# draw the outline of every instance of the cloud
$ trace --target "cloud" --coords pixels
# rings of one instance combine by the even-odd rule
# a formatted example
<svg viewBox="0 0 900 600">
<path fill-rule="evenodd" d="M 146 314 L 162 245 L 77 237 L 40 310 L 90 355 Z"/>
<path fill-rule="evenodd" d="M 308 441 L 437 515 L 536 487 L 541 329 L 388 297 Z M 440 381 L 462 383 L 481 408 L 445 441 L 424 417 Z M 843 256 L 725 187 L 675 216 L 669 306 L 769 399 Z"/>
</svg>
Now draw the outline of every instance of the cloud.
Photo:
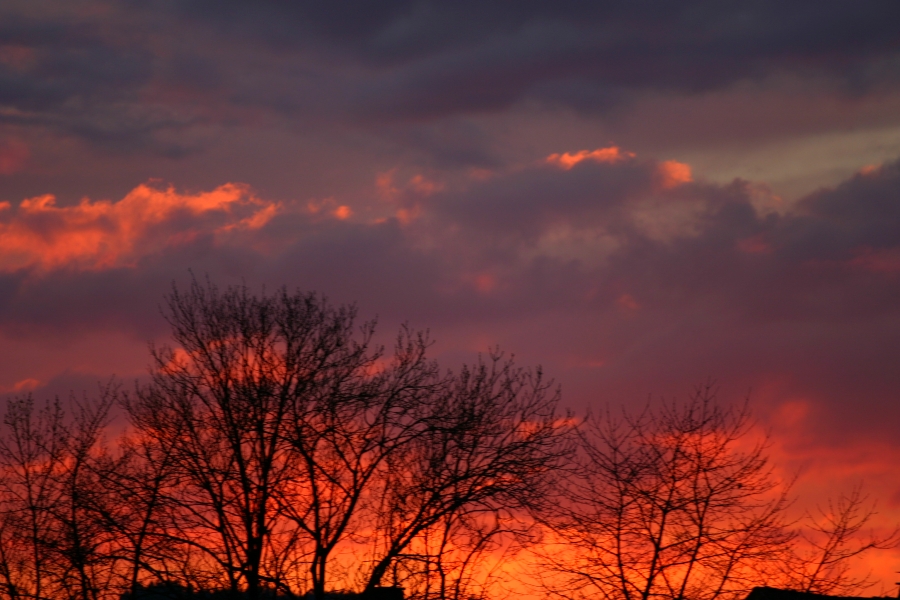
<svg viewBox="0 0 900 600">
<path fill-rule="evenodd" d="M 763 186 L 739 180 L 721 186 L 693 176 L 688 166 L 610 147 L 565 150 L 531 161 L 461 179 L 398 170 L 371 177 L 369 202 L 339 198 L 272 202 L 236 183 L 192 193 L 143 184 L 116 202 L 88 201 L 59 207 L 43 196 L 0 210 L 5 261 L 0 279 L 0 327 L 6 336 L 59 336 L 65 332 L 128 331 L 138 339 L 156 338 L 166 331 L 157 307 L 172 281 L 186 282 L 189 270 L 218 282 L 297 286 L 321 291 L 337 302 L 358 301 L 365 315 L 379 315 L 387 331 L 404 320 L 433 329 L 445 352 L 482 349 L 499 342 L 529 362 L 540 362 L 566 383 L 567 398 L 582 405 L 598 395 L 611 400 L 685 388 L 714 375 L 740 393 L 762 381 L 778 381 L 778 391 L 763 398 L 774 407 L 800 395 L 810 407 L 804 425 L 834 437 L 862 432 L 872 411 L 896 412 L 889 403 L 897 383 L 891 362 L 900 350 L 896 298 L 900 293 L 900 217 L 894 201 L 900 191 L 900 165 L 893 163 L 859 173 L 835 188 L 817 190 L 790 207 L 776 203 Z M 7 388 L 27 379 L 50 381 L 54 372 L 9 374 Z M 849 409 L 847 397 L 866 409 Z"/>
<path fill-rule="evenodd" d="M 0 122 L 47 129 L 116 151 L 146 151 L 175 156 L 197 149 L 199 130 L 284 120 L 296 126 L 330 120 L 370 128 L 392 123 L 423 123 L 460 115 L 499 111 L 526 100 L 602 113 L 641 93 L 690 94 L 727 89 L 741 81 L 764 82 L 785 74 L 827 83 L 829 92 L 854 96 L 896 86 L 897 32 L 890 25 L 900 17 L 895 3 L 880 0 L 852 8 L 840 2 L 818 3 L 814 9 L 756 1 L 735 8 L 699 0 L 647 11 L 639 4 L 615 1 L 581 4 L 516 3 L 514 10 L 504 3 L 459 2 L 448 5 L 416 0 L 317 8 L 307 3 L 172 2 L 122 3 L 101 0 L 79 7 L 52 1 L 39 12 L 20 2 L 7 3 L 0 13 Z"/>
<path fill-rule="evenodd" d="M 900 162 L 864 171 L 835 187 L 816 191 L 790 207 L 777 202 L 763 186 L 737 180 L 723 186 L 693 179 L 687 166 L 633 156 L 617 161 L 583 160 L 564 170 L 557 160 L 538 162 L 437 193 L 424 201 L 418 234 L 440 242 L 444 285 L 435 295 L 457 297 L 452 314 L 435 311 L 437 323 L 453 317 L 454 327 L 493 332 L 510 346 L 552 365 L 567 378 L 570 398 L 617 397 L 616 388 L 640 396 L 679 384 L 684 389 L 713 375 L 741 394 L 771 377 L 784 379 L 780 394 L 761 399 L 763 403 L 803 392 L 814 406 L 808 427 L 816 431 L 815 444 L 838 438 L 891 435 L 889 426 L 872 425 L 871 414 L 883 414 L 886 423 L 900 416 L 893 400 L 899 380 L 892 361 L 900 349 L 899 309 L 894 298 L 900 297 L 900 238 L 896 199 L 900 193 Z M 559 156 L 590 156 L 595 150 L 560 152 Z M 660 174 L 676 174 L 662 185 Z"/>
<path fill-rule="evenodd" d="M 682 187 L 693 182 L 689 166 L 678 162 L 641 159 L 633 152 L 611 147 L 554 153 L 535 163 L 501 172 L 486 178 L 474 178 L 468 185 L 439 192 L 426 202 L 444 217 L 466 225 L 465 231 L 481 231 L 498 244 L 558 246 L 574 241 L 590 243 L 587 238 L 595 238 L 602 247 L 612 239 L 621 240 L 628 230 L 636 228 L 655 237 L 678 236 L 694 227 L 698 203 L 705 203 L 702 186 L 685 191 Z"/>
<path fill-rule="evenodd" d="M 25 166 L 30 154 L 27 144 L 17 139 L 10 139 L 0 144 L 0 175 L 9 175 L 22 170 Z"/>
<path fill-rule="evenodd" d="M 634 158 L 635 154 L 631 152 L 623 152 L 615 146 L 598 149 L 592 151 L 584 150 L 572 153 L 567 152 L 550 154 L 546 159 L 547 163 L 556 165 L 565 170 L 569 170 L 578 164 L 586 160 L 593 161 L 600 163 L 606 163 L 615 164 L 627 159 Z"/>
<path fill-rule="evenodd" d="M 406 309 L 422 314 L 421 302 L 441 321 L 504 315 L 509 319 L 561 305 L 579 306 L 581 310 L 648 312 L 714 305 L 717 313 L 748 321 L 837 320 L 893 311 L 889 296 L 897 285 L 900 219 L 891 201 L 900 187 L 897 164 L 862 173 L 833 189 L 816 191 L 787 212 L 773 210 L 763 187 L 739 180 L 723 186 L 693 179 L 688 164 L 642 158 L 618 147 L 557 152 L 544 159 L 460 181 L 383 173 L 373 185 L 373 202 L 354 205 L 336 198 L 289 202 L 260 199 L 242 184 L 229 184 L 197 194 L 141 184 L 117 202 L 84 200 L 74 206 L 56 206 L 51 195 L 33 198 L 0 209 L 0 266 L 10 290 L 39 289 L 57 280 L 76 289 L 89 280 L 104 287 L 147 274 L 155 286 L 187 272 L 256 273 L 268 280 L 303 281 L 305 287 L 340 290 L 345 299 L 381 297 L 374 310 L 400 315 Z M 405 300 L 391 308 L 392 289 L 406 289 Z"/>
<path fill-rule="evenodd" d="M 167 246 L 183 245 L 201 235 L 223 236 L 235 231 L 260 229 L 279 211 L 276 204 L 264 202 L 253 196 L 245 185 L 225 184 L 212 191 L 195 194 L 180 194 L 172 187 L 161 189 L 144 184 L 139 186 L 117 202 L 83 200 L 75 206 L 58 207 L 54 196 L 46 195 L 24 200 L 15 209 L 8 206 L 0 214 L 0 271 L 13 272 L 25 269 L 49 270 L 63 268 L 90 270 L 136 265 L 142 258 Z"/>
</svg>

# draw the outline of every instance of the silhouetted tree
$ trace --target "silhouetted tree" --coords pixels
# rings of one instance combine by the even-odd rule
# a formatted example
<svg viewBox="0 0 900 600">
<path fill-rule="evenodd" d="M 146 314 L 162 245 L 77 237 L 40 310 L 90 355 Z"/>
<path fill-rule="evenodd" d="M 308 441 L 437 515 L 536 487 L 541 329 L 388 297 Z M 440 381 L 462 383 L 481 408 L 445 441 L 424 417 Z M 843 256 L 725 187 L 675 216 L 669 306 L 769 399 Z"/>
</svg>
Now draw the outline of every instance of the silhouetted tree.
<svg viewBox="0 0 900 600">
<path fill-rule="evenodd" d="M 799 531 L 798 542 L 783 560 L 784 573 L 781 585 L 786 588 L 817 594 L 844 595 L 858 594 L 874 584 L 869 574 L 853 574 L 851 560 L 872 550 L 894 548 L 900 540 L 900 532 L 897 528 L 880 534 L 864 530 L 876 514 L 872 505 L 867 506 L 867 497 L 863 495 L 861 487 L 857 486 L 846 495 L 841 495 L 835 500 L 829 500 L 825 508 L 817 507 L 816 511 L 807 514 Z"/>
<path fill-rule="evenodd" d="M 293 414 L 291 443 L 299 464 L 295 485 L 287 490 L 282 507 L 285 514 L 313 541 L 309 569 L 314 594 L 320 598 L 324 596 L 328 582 L 329 559 L 339 544 L 360 529 L 371 529 L 371 516 L 365 503 L 372 489 L 384 474 L 389 458 L 423 435 L 433 418 L 432 400 L 445 386 L 436 364 L 426 359 L 427 339 L 423 334 L 412 334 L 404 328 L 399 335 L 392 360 L 385 360 L 379 347 L 357 362 L 331 371 L 307 404 Z M 372 325 L 365 327 L 368 336 Z"/>
<path fill-rule="evenodd" d="M 489 359 L 450 376 L 444 393 L 432 401 L 429 427 L 391 461 L 377 513 L 379 543 L 373 547 L 373 567 L 367 576 L 366 589 L 379 585 L 392 567 L 395 582 L 419 587 L 424 597 L 452 598 L 471 597 L 475 558 L 487 550 L 504 534 L 525 534 L 529 529 L 528 510 L 541 510 L 554 475 L 570 453 L 565 438 L 570 432 L 568 415 L 557 414 L 558 390 L 542 378 L 542 372 L 516 368 L 512 361 L 495 354 Z"/>
<path fill-rule="evenodd" d="M 172 447 L 159 444 L 148 436 L 125 434 L 118 439 L 118 454 L 102 456 L 98 466 L 98 472 L 108 497 L 102 515 L 104 524 L 110 532 L 115 545 L 112 551 L 119 559 L 120 567 L 116 573 L 118 580 L 111 587 L 124 593 L 134 593 L 144 588 L 145 581 L 169 581 L 175 573 L 184 573 L 185 556 L 181 546 L 172 542 L 168 525 L 174 521 L 171 489 L 179 484 L 174 476 Z"/>
<path fill-rule="evenodd" d="M 569 495 L 555 519 L 548 522 L 560 546 L 550 545 L 544 562 L 556 572 L 555 591 L 566 596 L 596 596 L 618 600 L 647 600 L 657 597 L 704 600 L 741 595 L 760 581 L 760 570 L 778 561 L 792 540 L 785 511 L 788 506 L 785 487 L 774 475 L 765 454 L 765 441 L 753 442 L 749 437 L 751 425 L 747 408 L 734 411 L 718 407 L 709 388 L 698 391 L 686 404 L 667 404 L 634 417 L 593 419 L 582 433 L 583 464 L 568 488 Z"/>
<path fill-rule="evenodd" d="M 2 568 L 5 591 L 11 598 L 28 597 L 38 599 L 48 597 L 51 585 L 52 550 L 57 546 L 59 533 L 54 520 L 61 497 L 57 475 L 65 457 L 66 437 L 63 421 L 63 412 L 59 402 L 49 403 L 38 411 L 31 396 L 9 401 L 4 417 L 5 435 L 0 438 L 0 460 L 3 466 L 2 491 Z"/>
<path fill-rule="evenodd" d="M 871 549 L 892 547 L 900 534 L 862 535 L 873 514 L 858 489 L 808 518 L 804 529 L 787 519 L 789 485 L 776 478 L 766 456 L 766 439 L 755 439 L 747 406 L 732 411 L 718 406 L 709 387 L 688 400 L 580 424 L 558 410 L 559 390 L 537 370 L 519 368 L 498 351 L 456 371 L 442 371 L 428 356 L 429 336 L 402 327 L 392 353 L 373 343 L 375 322 L 356 323 L 356 310 L 304 292 L 252 295 L 245 286 L 220 289 L 194 281 L 186 292 L 173 289 L 164 312 L 172 327 L 173 345 L 151 349 L 151 382 L 120 398 L 132 426 L 110 450 L 102 438 L 118 391 L 110 385 L 94 401 L 73 399 L 67 416 L 59 400 L 38 408 L 31 396 L 8 401 L 0 441 L 0 597 L 12 600 L 106 600 L 113 597 L 243 598 L 294 597 L 308 591 L 317 599 L 350 597 L 348 588 L 372 595 L 386 583 L 404 586 L 415 600 L 469 600 L 487 596 L 491 562 L 544 536 L 539 550 L 551 592 L 570 599 L 595 595 L 611 600 L 712 600 L 737 596 L 755 585 L 769 583 L 809 592 L 856 592 L 867 580 L 851 574 L 848 561 Z"/>
<path fill-rule="evenodd" d="M 201 586 L 223 577 L 233 591 L 246 587 L 254 599 L 266 585 L 284 585 L 285 566 L 300 547 L 297 535 L 277 499 L 289 496 L 288 486 L 303 486 L 304 474 L 296 451 L 294 421 L 298 414 L 309 414 L 316 402 L 347 376 L 362 378 L 375 359 L 367 352 L 373 326 L 363 325 L 358 339 L 354 334 L 354 309 L 345 307 L 335 309 L 313 294 L 289 294 L 284 289 L 272 296 L 255 297 L 245 288 L 231 288 L 221 293 L 212 285 L 203 286 L 194 281 L 186 294 L 175 289 L 169 298 L 167 315 L 177 348 L 153 349 L 152 382 L 127 402 L 128 412 L 138 432 L 171 452 L 172 475 L 179 485 L 165 488 L 172 519 L 164 525 L 171 541 L 194 555 L 190 565 Z"/>
<path fill-rule="evenodd" d="M 97 471 L 101 437 L 114 396 L 108 388 L 94 401 L 72 399 L 73 417 L 67 418 L 58 399 L 38 409 L 30 396 L 9 401 L 4 418 L 5 434 L 0 439 L 0 560 L 0 588 L 8 598 L 63 598 L 73 600 L 97 600 L 108 587 L 116 571 L 117 556 L 111 550 L 115 543 L 102 517 L 106 498 Z"/>
<path fill-rule="evenodd" d="M 244 287 L 220 290 L 194 281 L 187 293 L 172 291 L 167 313 L 176 346 L 153 350 L 152 382 L 125 402 L 148 461 L 166 456 L 165 480 L 140 487 L 160 496 L 154 519 L 138 521 L 152 524 L 183 561 L 178 581 L 208 588 L 222 581 L 233 591 L 245 589 L 255 598 L 268 586 L 292 594 L 308 585 L 319 599 L 336 585 L 352 585 L 352 571 L 364 589 L 377 588 L 389 568 L 405 560 L 406 549 L 444 523 L 456 549 L 478 536 L 476 549 L 483 548 L 501 529 L 486 523 L 512 522 L 511 513 L 534 504 L 561 453 L 557 445 L 563 434 L 556 415 L 557 393 L 550 393 L 540 375 L 497 360 L 443 375 L 427 356 L 428 336 L 402 328 L 391 357 L 371 342 L 375 323 L 354 324 L 356 313 L 353 307 L 334 307 L 317 295 L 279 291 L 273 296 L 254 296 Z M 367 559 L 353 568 L 334 554 L 342 546 Z M 149 573 L 165 562 L 140 549 L 142 569 Z"/>
<path fill-rule="evenodd" d="M 55 550 L 54 561 L 59 572 L 58 584 L 71 600 L 98 600 L 110 587 L 115 576 L 118 557 L 114 550 L 117 543 L 115 532 L 108 527 L 105 517 L 109 510 L 110 498 L 104 482 L 103 452 L 100 443 L 110 408 L 116 396 L 108 389 L 101 393 L 98 401 L 72 399 L 70 404 L 73 415 L 65 435 L 65 459 L 61 462 L 57 476 L 60 495 L 54 511 L 54 518 L 59 536 Z"/>
</svg>

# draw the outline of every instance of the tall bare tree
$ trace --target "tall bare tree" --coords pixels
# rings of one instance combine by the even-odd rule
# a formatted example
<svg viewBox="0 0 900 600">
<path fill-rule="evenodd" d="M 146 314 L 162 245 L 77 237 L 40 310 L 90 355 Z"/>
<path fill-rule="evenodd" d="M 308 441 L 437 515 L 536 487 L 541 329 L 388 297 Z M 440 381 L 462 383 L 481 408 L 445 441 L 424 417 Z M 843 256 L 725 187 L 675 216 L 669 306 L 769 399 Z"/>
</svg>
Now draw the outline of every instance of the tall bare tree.
<svg viewBox="0 0 900 600">
<path fill-rule="evenodd" d="M 176 509 L 166 527 L 172 540 L 194 555 L 192 564 L 198 585 L 213 585 L 224 578 L 231 590 L 246 589 L 254 599 L 265 586 L 284 585 L 282 565 L 288 556 L 299 550 L 297 537 L 276 500 L 303 477 L 292 437 L 294 415 L 307 414 L 313 404 L 333 383 L 351 374 L 364 373 L 374 362 L 368 351 L 373 325 L 364 325 L 357 337 L 354 326 L 355 310 L 349 307 L 334 308 L 314 294 L 291 294 L 283 289 L 271 296 L 252 296 L 244 286 L 220 292 L 214 285 L 194 282 L 185 294 L 175 289 L 169 297 L 167 314 L 176 346 L 153 349 L 152 382 L 127 402 L 128 412 L 139 433 L 170 449 L 173 473 L 179 484 L 169 490 L 168 503 Z"/>
<path fill-rule="evenodd" d="M 153 536 L 132 534 L 133 572 L 151 573 L 173 562 L 141 547 L 137 540 L 164 539 L 183 561 L 182 567 L 165 571 L 183 583 L 248 591 L 255 598 L 268 586 L 293 594 L 308 588 L 320 599 L 331 589 L 353 586 L 354 576 L 363 589 L 378 587 L 389 567 L 402 561 L 410 545 L 439 526 L 454 534 L 457 547 L 466 535 L 481 550 L 498 532 L 485 523 L 512 523 L 511 513 L 534 504 L 559 457 L 556 395 L 540 375 L 497 360 L 455 373 L 441 371 L 427 356 L 428 335 L 402 328 L 391 356 L 372 343 L 374 322 L 356 326 L 353 307 L 334 307 L 317 295 L 279 291 L 271 296 L 251 294 L 245 287 L 220 290 L 194 282 L 186 293 L 173 290 L 167 312 L 176 345 L 153 350 L 152 382 L 127 400 L 126 406 L 148 460 L 166 459 L 163 481 L 143 485 L 159 497 L 153 519 L 137 520 L 153 527 Z M 346 551 L 367 559 L 353 568 L 344 568 Z"/>
<path fill-rule="evenodd" d="M 121 593 L 136 593 L 144 584 L 159 581 L 183 580 L 183 548 L 171 542 L 171 531 L 166 526 L 174 521 L 171 488 L 177 485 L 177 480 L 173 477 L 172 448 L 158 443 L 150 437 L 125 433 L 118 439 L 117 452 L 100 455 L 95 469 L 99 483 L 106 492 L 105 502 L 95 508 L 101 521 L 110 534 L 109 553 L 117 558 L 118 562 L 114 580 L 109 587 Z"/>
<path fill-rule="evenodd" d="M 105 517 L 111 499 L 103 482 L 102 437 L 108 422 L 108 413 L 115 399 L 112 388 L 104 389 L 97 400 L 71 398 L 70 405 L 73 414 L 65 436 L 65 456 L 56 475 L 59 487 L 59 499 L 54 508 L 55 527 L 59 535 L 54 550 L 54 561 L 58 570 L 57 583 L 68 599 L 75 600 L 98 600 L 111 590 L 119 556 L 112 550 L 117 544 L 115 533 L 108 527 Z"/>
</svg>

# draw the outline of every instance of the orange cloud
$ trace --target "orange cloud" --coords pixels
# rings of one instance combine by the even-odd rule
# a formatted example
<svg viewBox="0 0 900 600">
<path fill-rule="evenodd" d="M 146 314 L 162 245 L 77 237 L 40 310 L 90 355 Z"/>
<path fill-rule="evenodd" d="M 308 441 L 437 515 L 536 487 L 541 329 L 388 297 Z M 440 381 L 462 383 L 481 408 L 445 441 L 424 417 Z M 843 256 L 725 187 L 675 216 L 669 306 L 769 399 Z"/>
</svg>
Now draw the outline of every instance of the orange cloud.
<svg viewBox="0 0 900 600">
<path fill-rule="evenodd" d="M 428 196 L 444 189 L 444 187 L 441 183 L 430 180 L 420 174 L 410 179 L 407 185 L 408 188 L 413 191 L 424 196 Z"/>
<path fill-rule="evenodd" d="M 421 212 L 421 200 L 444 189 L 444 184 L 429 179 L 421 174 L 414 175 L 404 184 L 395 183 L 396 168 L 377 175 L 375 185 L 379 195 L 389 204 L 397 207 L 394 216 L 400 224 L 407 225 L 417 219 Z M 378 218 L 375 222 L 384 222 L 385 218 Z"/>
<path fill-rule="evenodd" d="M 565 170 L 569 170 L 578 164 L 586 160 L 589 160 L 600 163 L 615 164 L 635 157 L 636 155 L 631 152 L 622 152 L 619 147 L 615 146 L 598 149 L 592 151 L 584 150 L 574 153 L 551 154 L 546 158 L 546 162 L 559 167 Z"/>
<path fill-rule="evenodd" d="M 376 187 L 380 195 L 384 198 L 390 200 L 394 198 L 400 191 L 394 184 L 394 176 L 397 170 L 396 167 L 386 172 L 380 173 L 376 176 Z"/>
<path fill-rule="evenodd" d="M 878 173 L 884 166 L 880 164 L 874 164 L 872 165 L 866 165 L 859 169 L 858 173 L 862 176 L 870 176 Z"/>
<path fill-rule="evenodd" d="M 672 160 L 660 162 L 657 168 L 657 181 L 662 189 L 667 190 L 692 181 L 692 176 L 691 167 L 687 164 Z"/>
<path fill-rule="evenodd" d="M 400 224 L 404 225 L 408 225 L 418 217 L 420 213 L 420 208 L 417 204 L 409 208 L 401 208 L 396 211 L 395 217 Z"/>
<path fill-rule="evenodd" d="M 353 216 L 353 211 L 348 205 L 338 205 L 335 197 L 328 197 L 321 200 L 312 199 L 307 202 L 306 207 L 306 211 L 311 215 L 329 216 L 341 220 L 345 220 Z"/>
<path fill-rule="evenodd" d="M 52 194 L 23 200 L 16 209 L 0 210 L 0 273 L 27 268 L 51 269 L 65 267 L 89 270 L 132 265 L 140 258 L 166 247 L 189 241 L 202 234 L 221 234 L 239 229 L 249 230 L 261 228 L 278 212 L 279 205 L 262 201 L 252 195 L 247 186 L 229 183 L 208 192 L 181 194 L 173 188 L 161 189 L 145 184 L 138 186 L 118 202 L 83 200 L 75 206 L 58 207 Z"/>
</svg>

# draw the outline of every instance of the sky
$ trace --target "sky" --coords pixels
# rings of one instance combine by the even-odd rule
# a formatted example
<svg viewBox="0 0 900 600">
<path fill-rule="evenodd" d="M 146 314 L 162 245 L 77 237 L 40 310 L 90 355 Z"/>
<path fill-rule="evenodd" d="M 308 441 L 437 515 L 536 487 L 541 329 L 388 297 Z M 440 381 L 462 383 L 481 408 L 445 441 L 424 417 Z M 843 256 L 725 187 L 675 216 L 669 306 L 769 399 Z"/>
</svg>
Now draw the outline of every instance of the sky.
<svg viewBox="0 0 900 600">
<path fill-rule="evenodd" d="M 819 499 L 862 482 L 885 517 L 900 519 L 900 205 L 900 8 L 896 0 L 589 2 L 383 0 L 378 2 L 5 0 L 0 6 L 0 394 L 90 394 L 113 376 L 128 384 L 148 372 L 148 343 L 165 341 L 168 329 L 159 309 L 167 292 L 197 275 L 219 285 L 316 290 L 336 303 L 357 302 L 362 319 L 376 317 L 387 340 L 402 322 L 432 332 L 434 355 L 450 367 L 498 346 L 525 365 L 539 365 L 561 385 L 565 405 L 579 411 L 642 406 L 650 398 L 685 398 L 696 386 L 714 382 L 725 403 L 749 397 L 760 424 L 772 434 L 772 455 L 788 470 L 802 473 L 798 490 Z M 885 579 L 900 565 L 898 554 L 877 567 Z"/>
</svg>

